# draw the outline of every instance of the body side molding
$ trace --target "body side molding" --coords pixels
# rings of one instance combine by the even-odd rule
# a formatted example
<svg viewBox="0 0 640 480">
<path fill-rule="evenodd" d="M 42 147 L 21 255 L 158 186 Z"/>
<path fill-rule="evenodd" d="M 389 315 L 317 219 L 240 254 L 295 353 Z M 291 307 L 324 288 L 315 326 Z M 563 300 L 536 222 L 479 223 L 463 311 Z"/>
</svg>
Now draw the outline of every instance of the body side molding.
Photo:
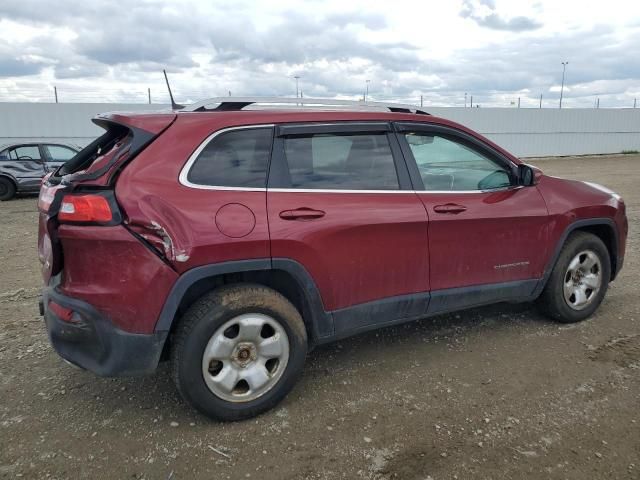
<svg viewBox="0 0 640 480">
<path fill-rule="evenodd" d="M 524 302 L 533 300 L 535 290 L 541 279 L 528 279 L 526 280 L 455 288 L 390 297 L 353 306 L 331 312 L 335 322 L 335 336 L 322 341 L 332 341 L 379 328 L 435 316 L 451 312 L 502 302 Z"/>
</svg>

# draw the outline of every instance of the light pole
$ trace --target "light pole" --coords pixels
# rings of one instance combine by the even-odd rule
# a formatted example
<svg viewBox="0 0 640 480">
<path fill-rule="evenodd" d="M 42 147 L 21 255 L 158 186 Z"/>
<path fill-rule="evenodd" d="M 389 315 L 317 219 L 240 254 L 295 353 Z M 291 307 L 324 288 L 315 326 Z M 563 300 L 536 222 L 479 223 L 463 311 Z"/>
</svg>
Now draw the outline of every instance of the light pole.
<svg viewBox="0 0 640 480">
<path fill-rule="evenodd" d="M 294 77 L 296 81 L 296 98 L 299 98 L 299 80 L 300 76 L 299 75 L 295 75 Z"/>
<path fill-rule="evenodd" d="M 366 103 L 368 95 L 369 88 L 369 84 L 370 80 L 368 78 L 366 81 L 366 88 L 364 98 L 364 102 Z"/>
<path fill-rule="evenodd" d="M 562 106 L 563 92 L 564 86 L 565 74 L 566 68 L 566 64 L 567 66 L 569 62 L 567 61 L 565 62 L 561 62 L 561 63 L 563 66 L 563 70 L 561 87 L 560 98 L 559 107 L 561 110 Z"/>
</svg>

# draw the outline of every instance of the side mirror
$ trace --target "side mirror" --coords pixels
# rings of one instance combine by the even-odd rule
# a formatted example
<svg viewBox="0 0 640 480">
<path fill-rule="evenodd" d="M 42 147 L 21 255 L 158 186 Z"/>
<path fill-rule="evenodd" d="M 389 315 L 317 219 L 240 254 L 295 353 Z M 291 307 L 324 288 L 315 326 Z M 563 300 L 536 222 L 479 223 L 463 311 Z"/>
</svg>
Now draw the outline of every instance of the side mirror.
<svg viewBox="0 0 640 480">
<path fill-rule="evenodd" d="M 536 181 L 536 177 L 535 173 L 534 168 L 529 165 L 525 164 L 518 164 L 518 184 L 524 186 L 530 186 L 535 185 Z"/>
</svg>

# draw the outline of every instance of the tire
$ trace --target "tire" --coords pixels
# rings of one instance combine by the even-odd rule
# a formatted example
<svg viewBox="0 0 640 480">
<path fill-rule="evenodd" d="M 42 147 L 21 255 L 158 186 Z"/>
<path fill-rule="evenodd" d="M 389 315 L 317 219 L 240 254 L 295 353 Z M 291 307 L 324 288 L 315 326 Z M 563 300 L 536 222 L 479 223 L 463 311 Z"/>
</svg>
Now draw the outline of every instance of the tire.
<svg viewBox="0 0 640 480">
<path fill-rule="evenodd" d="M 9 200 L 14 197 L 16 191 L 16 187 L 12 180 L 8 178 L 4 177 L 0 177 L 0 201 L 4 201 Z"/>
<path fill-rule="evenodd" d="M 606 293 L 611 275 L 611 265 L 609 252 L 601 239 L 590 233 L 578 231 L 570 235 L 562 249 L 545 287 L 537 302 L 542 311 L 552 318 L 562 323 L 572 323 L 581 321 L 591 316 L 599 306 Z"/>
<path fill-rule="evenodd" d="M 248 284 L 224 286 L 205 294 L 192 305 L 180 320 L 172 337 L 171 350 L 171 373 L 177 388 L 184 399 L 202 413 L 214 419 L 228 421 L 247 419 L 270 409 L 280 402 L 291 390 L 301 375 L 307 351 L 307 334 L 301 315 L 293 305 L 279 293 L 262 285 Z M 272 348 L 266 347 L 268 341 Z"/>
</svg>

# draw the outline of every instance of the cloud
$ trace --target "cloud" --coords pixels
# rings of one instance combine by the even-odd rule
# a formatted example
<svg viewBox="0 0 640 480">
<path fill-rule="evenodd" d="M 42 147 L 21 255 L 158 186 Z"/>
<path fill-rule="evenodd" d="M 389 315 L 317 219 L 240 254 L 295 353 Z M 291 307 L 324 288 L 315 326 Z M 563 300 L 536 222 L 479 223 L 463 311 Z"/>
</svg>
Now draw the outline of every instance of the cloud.
<svg viewBox="0 0 640 480">
<path fill-rule="evenodd" d="M 541 4 L 524 11 L 510 2 L 498 8 L 493 0 L 463 0 L 461 12 L 456 4 L 448 7 L 447 19 L 427 6 L 401 12 L 374 4 L 306 2 L 303 9 L 292 0 L 264 3 L 246 0 L 223 2 L 199 0 L 123 0 L 115 7 L 110 0 L 59 0 L 54 10 L 46 0 L 4 0 L 0 5 L 0 24 L 5 34 L 0 41 L 0 86 L 4 98 L 23 98 L 20 86 L 30 93 L 39 85 L 48 92 L 54 81 L 63 99 L 145 99 L 148 86 L 156 102 L 167 97 L 161 70 L 169 70 L 174 93 L 180 102 L 218 95 L 294 95 L 296 89 L 292 75 L 301 75 L 300 87 L 306 95 L 361 98 L 368 78 L 371 98 L 418 102 L 421 94 L 433 104 L 463 104 L 465 91 L 484 104 L 504 105 L 508 98 L 521 96 L 534 102 L 540 93 L 552 97 L 560 83 L 562 61 L 568 61 L 565 95 L 576 104 L 592 105 L 594 92 L 628 103 L 628 97 L 640 89 L 640 64 L 634 57 L 640 38 L 640 24 L 574 24 L 572 28 L 543 25 L 538 19 L 544 10 Z M 468 28 L 471 21 L 484 28 Z"/>
<path fill-rule="evenodd" d="M 42 63 L 26 60 L 19 58 L 8 57 L 0 54 L 0 77 L 7 77 L 11 76 L 14 77 L 34 75 L 40 73 L 46 65 Z"/>
<path fill-rule="evenodd" d="M 494 0 L 463 0 L 460 16 L 473 20 L 480 26 L 496 30 L 502 30 L 516 32 L 535 30 L 542 27 L 542 23 L 528 17 L 522 16 L 518 16 L 507 19 L 500 16 L 496 11 Z"/>
</svg>

